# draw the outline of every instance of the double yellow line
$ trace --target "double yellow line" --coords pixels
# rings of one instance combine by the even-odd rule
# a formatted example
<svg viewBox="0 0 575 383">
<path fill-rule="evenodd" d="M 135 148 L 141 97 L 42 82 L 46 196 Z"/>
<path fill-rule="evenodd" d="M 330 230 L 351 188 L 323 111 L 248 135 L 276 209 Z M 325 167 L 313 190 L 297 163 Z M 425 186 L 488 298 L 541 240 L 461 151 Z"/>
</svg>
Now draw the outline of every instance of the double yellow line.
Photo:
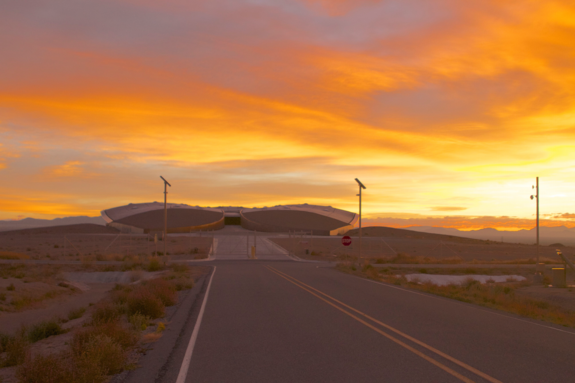
<svg viewBox="0 0 575 383">
<path fill-rule="evenodd" d="M 383 331 L 374 325 L 361 318 L 361 316 L 378 325 L 420 346 L 438 355 L 484 379 L 492 383 L 503 383 L 498 380 L 456 359 L 414 338 L 362 312 L 312 287 L 297 279 L 270 266 L 264 266 L 271 271 L 330 305 L 387 338 L 403 347 L 426 360 L 466 383 L 472 383 L 474 381 L 462 375 L 445 365 L 428 356 L 397 338 Z M 359 315 L 355 315 L 351 312 L 353 312 Z"/>
</svg>

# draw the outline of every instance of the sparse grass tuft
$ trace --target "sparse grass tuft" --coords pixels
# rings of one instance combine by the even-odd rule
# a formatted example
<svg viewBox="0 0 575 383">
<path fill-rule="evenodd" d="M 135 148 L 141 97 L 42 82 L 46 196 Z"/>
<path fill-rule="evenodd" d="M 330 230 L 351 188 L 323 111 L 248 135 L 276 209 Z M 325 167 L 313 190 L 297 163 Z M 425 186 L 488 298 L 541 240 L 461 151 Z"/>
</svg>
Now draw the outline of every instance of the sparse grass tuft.
<svg viewBox="0 0 575 383">
<path fill-rule="evenodd" d="M 146 271 L 152 272 L 162 270 L 163 267 L 159 260 L 155 257 L 151 257 L 146 268 L 148 270 Z"/>
<path fill-rule="evenodd" d="M 79 355 L 82 353 L 85 346 L 93 337 L 104 335 L 108 337 L 125 349 L 127 349 L 135 345 L 138 339 L 138 335 L 133 331 L 126 328 L 118 322 L 114 323 L 108 323 L 96 326 L 87 327 L 75 333 L 71 345 L 71 350 L 75 355 Z"/>
<path fill-rule="evenodd" d="M 94 369 L 99 369 L 102 375 L 108 375 L 120 372 L 126 362 L 127 354 L 120 344 L 110 337 L 104 334 L 99 334 L 89 338 L 82 346 L 81 350 L 75 349 L 80 353 L 76 353 L 75 356 L 79 365 L 90 366 Z"/>
<path fill-rule="evenodd" d="M 70 320 L 78 319 L 78 318 L 82 317 L 86 310 L 86 308 L 85 307 L 81 307 L 77 309 L 72 309 L 68 314 L 67 318 Z"/>
<path fill-rule="evenodd" d="M 105 301 L 98 304 L 95 308 L 92 314 L 92 324 L 102 324 L 116 321 L 121 317 L 121 313 L 120 309 L 117 305 L 109 301 Z"/>
<path fill-rule="evenodd" d="M 0 368 L 15 366 L 23 363 L 25 359 L 29 342 L 25 334 L 25 330 L 23 327 L 15 336 L 3 335 L 0 340 L 3 351 L 5 353 L 3 357 L 0 357 Z"/>
<path fill-rule="evenodd" d="M 167 281 L 161 278 L 157 278 L 145 282 L 142 287 L 144 287 L 152 292 L 156 297 L 160 299 L 164 306 L 171 306 L 175 304 L 177 299 L 176 290 L 175 286 Z"/>
<path fill-rule="evenodd" d="M 128 294 L 127 300 L 128 312 L 131 315 L 138 313 L 148 316 L 153 319 L 159 318 L 164 316 L 164 306 L 161 300 L 150 291 L 144 288 L 139 288 Z"/>
<path fill-rule="evenodd" d="M 66 383 L 74 381 L 71 369 L 65 358 L 58 354 L 50 354 L 46 355 L 38 355 L 32 358 L 32 355 L 27 355 L 23 365 L 18 369 L 16 374 L 19 383 Z"/>
<path fill-rule="evenodd" d="M 49 337 L 54 335 L 58 335 L 66 332 L 60 325 L 60 323 L 55 319 L 49 319 L 41 322 L 31 327 L 28 333 L 28 337 L 29 341 L 33 343 L 38 341 Z"/>
<path fill-rule="evenodd" d="M 128 320 L 133 327 L 135 331 L 143 331 L 147 328 L 150 321 L 150 317 L 147 316 L 139 313 L 136 313 L 129 316 Z"/>
<path fill-rule="evenodd" d="M 190 269 L 188 265 L 180 263 L 175 263 L 170 266 L 174 272 L 179 273 L 185 273 L 189 271 Z"/>
<path fill-rule="evenodd" d="M 13 283 L 10 284 L 10 285 L 6 287 L 6 290 L 10 291 L 14 291 L 15 289 L 15 287 Z"/>
</svg>

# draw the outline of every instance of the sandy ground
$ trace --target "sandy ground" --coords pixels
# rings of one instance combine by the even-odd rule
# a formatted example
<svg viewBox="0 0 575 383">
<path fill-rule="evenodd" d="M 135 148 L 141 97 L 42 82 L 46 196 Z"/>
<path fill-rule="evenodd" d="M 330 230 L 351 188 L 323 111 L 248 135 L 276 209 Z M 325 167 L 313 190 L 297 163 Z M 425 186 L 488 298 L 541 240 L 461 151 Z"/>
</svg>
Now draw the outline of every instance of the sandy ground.
<svg viewBox="0 0 575 383">
<path fill-rule="evenodd" d="M 91 306 L 106 297 L 111 289 L 115 287 L 116 283 L 130 283 L 136 276 L 137 280 L 154 278 L 160 276 L 165 271 L 151 272 L 140 271 L 134 272 L 119 272 L 115 271 L 107 272 L 86 272 L 76 266 L 30 266 L 48 271 L 45 281 L 25 283 L 18 278 L 0 278 L 0 286 L 13 283 L 17 290 L 26 284 L 40 290 L 53 288 L 55 282 L 63 282 L 70 286 L 58 288 L 72 290 L 72 294 L 62 294 L 55 298 L 45 300 L 18 312 L 0 312 L 0 332 L 9 334 L 13 334 L 23 326 L 30 326 L 48 319 L 57 318 L 67 318 L 69 311 L 83 307 L 87 309 L 82 317 L 62 323 L 62 327 L 67 330 L 72 330 L 81 327 L 84 322 L 89 319 L 92 311 Z M 46 338 L 29 346 L 32 355 L 39 354 L 56 353 L 66 349 L 73 336 L 73 330 L 63 334 Z M 0 383 L 16 383 L 15 373 L 16 367 L 0 368 Z M 208 267 L 198 266 L 193 266 L 190 271 L 190 276 L 196 281 L 210 269 Z M 30 278 L 39 271 L 36 270 L 23 278 Z M 5 268 L 10 266 L 0 265 Z M 58 272 L 53 272 L 55 267 Z"/>
<path fill-rule="evenodd" d="M 521 295 L 530 297 L 536 299 L 544 300 L 562 307 L 568 310 L 575 311 L 575 288 L 572 287 L 568 288 L 554 288 L 543 285 L 533 285 L 516 290 L 516 293 Z"/>
<path fill-rule="evenodd" d="M 520 244 L 497 243 L 470 239 L 466 242 L 458 239 L 452 241 L 421 237 L 417 238 L 401 237 L 394 237 L 362 238 L 361 256 L 364 258 L 393 257 L 400 253 L 410 256 L 444 259 L 459 259 L 463 262 L 470 262 L 474 261 L 485 262 L 535 259 L 537 252 L 536 246 Z M 299 257 L 316 260 L 333 260 L 338 256 L 360 256 L 359 238 L 352 238 L 352 245 L 347 247 L 342 245 L 340 237 L 314 237 L 273 238 L 274 242 L 294 253 Z M 556 253 L 555 248 L 540 246 L 540 258 L 555 259 L 559 264 L 560 260 Z M 569 247 L 563 247 L 563 253 L 572 257 L 575 252 L 575 248 Z"/>
<path fill-rule="evenodd" d="M 0 259 L 14 257 L 33 259 L 64 260 L 80 260 L 84 259 L 99 260 L 121 260 L 124 256 L 143 255 L 151 255 L 154 251 L 164 252 L 164 243 L 159 237 L 156 243 L 153 235 L 140 235 L 120 234 L 115 229 L 99 225 L 83 224 L 33 229 L 28 229 L 9 232 L 0 232 Z M 212 237 L 179 235 L 170 235 L 166 244 L 168 255 L 175 257 L 183 258 L 206 257 L 212 243 Z"/>
<path fill-rule="evenodd" d="M 93 284 L 87 285 L 88 291 L 82 291 L 72 296 L 61 297 L 45 302 L 41 303 L 44 307 L 29 309 L 21 312 L 7 313 L 0 313 L 0 327 L 3 333 L 8 333 L 13 334 L 22 326 L 30 326 L 47 319 L 56 318 L 67 318 L 68 313 L 72 310 L 88 306 L 102 299 L 110 289 L 114 287 L 116 283 L 107 283 L 103 284 Z"/>
</svg>

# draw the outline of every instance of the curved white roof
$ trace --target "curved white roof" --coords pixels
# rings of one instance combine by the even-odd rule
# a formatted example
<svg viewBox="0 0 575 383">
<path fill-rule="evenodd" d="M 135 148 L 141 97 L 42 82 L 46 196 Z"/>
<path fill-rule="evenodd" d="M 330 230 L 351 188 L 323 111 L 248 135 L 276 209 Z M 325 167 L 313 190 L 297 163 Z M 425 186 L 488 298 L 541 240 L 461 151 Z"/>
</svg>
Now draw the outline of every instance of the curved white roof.
<svg viewBox="0 0 575 383">
<path fill-rule="evenodd" d="M 101 211 L 101 214 L 104 219 L 108 223 L 122 219 L 133 215 L 155 210 L 160 210 L 164 209 L 164 203 L 158 202 L 154 202 L 152 203 L 148 203 L 130 204 L 105 210 Z M 222 212 L 222 209 L 216 208 L 206 208 L 198 206 L 192 206 L 185 204 L 167 203 L 167 209 L 186 209 L 207 210 L 217 212 Z"/>
<path fill-rule="evenodd" d="M 279 205 L 271 207 L 257 208 L 246 208 L 241 210 L 245 213 L 256 211 L 275 210 L 284 210 L 303 211 L 318 214 L 332 218 L 348 224 L 353 225 L 360 218 L 355 213 L 327 206 L 303 204 L 299 204 L 295 205 Z"/>
</svg>

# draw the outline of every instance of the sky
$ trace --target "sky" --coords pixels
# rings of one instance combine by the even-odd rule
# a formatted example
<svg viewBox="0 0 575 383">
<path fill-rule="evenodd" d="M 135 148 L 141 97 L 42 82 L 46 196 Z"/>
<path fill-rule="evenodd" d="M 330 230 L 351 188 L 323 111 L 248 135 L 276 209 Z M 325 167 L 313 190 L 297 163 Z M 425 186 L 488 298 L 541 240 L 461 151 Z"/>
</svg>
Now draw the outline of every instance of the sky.
<svg viewBox="0 0 575 383">
<path fill-rule="evenodd" d="M 130 203 L 163 201 L 161 174 L 170 182 L 169 201 L 204 206 L 267 206 L 296 203 L 327 205 L 358 212 L 356 176 L 364 183 L 362 213 L 368 223 L 404 227 L 412 224 L 473 229 L 491 227 L 513 230 L 534 227 L 536 204 L 530 197 L 536 176 L 540 177 L 540 206 L 543 225 L 575 227 L 575 6 L 572 1 L 422 0 L 163 0 L 0 0 L 0 219 L 51 218 L 80 215 L 97 216 L 101 210 Z"/>
</svg>

